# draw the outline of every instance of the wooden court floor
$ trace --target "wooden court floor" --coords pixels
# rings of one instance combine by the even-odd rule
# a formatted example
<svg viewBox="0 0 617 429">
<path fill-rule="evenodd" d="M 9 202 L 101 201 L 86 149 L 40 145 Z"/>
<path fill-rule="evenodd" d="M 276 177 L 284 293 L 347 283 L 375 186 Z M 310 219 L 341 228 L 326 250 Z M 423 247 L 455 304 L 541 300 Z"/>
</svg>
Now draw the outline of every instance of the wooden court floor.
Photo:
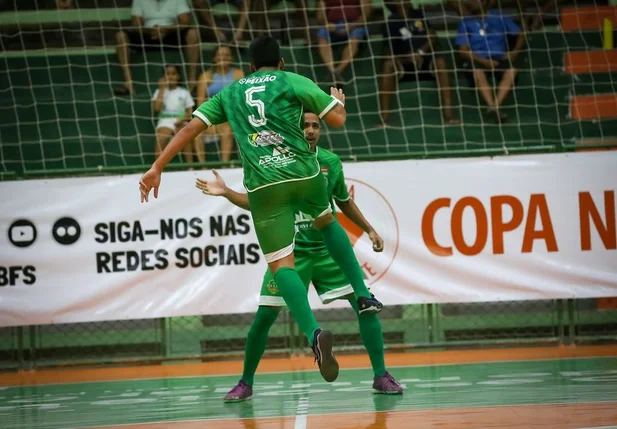
<svg viewBox="0 0 617 429">
<path fill-rule="evenodd" d="M 256 378 L 254 399 L 243 403 L 224 404 L 221 397 L 236 383 L 241 371 L 241 362 L 231 362 L 93 369 L 65 369 L 0 374 L 0 429 L 63 429 L 86 428 L 139 429 L 247 429 L 474 428 L 617 428 L 617 346 L 542 348 L 404 353 L 387 355 L 386 361 L 392 374 L 406 386 L 403 396 L 384 396 L 371 394 L 372 374 L 365 356 L 344 356 L 340 358 L 342 370 L 338 380 L 331 384 L 323 382 L 309 358 L 265 360 Z"/>
</svg>

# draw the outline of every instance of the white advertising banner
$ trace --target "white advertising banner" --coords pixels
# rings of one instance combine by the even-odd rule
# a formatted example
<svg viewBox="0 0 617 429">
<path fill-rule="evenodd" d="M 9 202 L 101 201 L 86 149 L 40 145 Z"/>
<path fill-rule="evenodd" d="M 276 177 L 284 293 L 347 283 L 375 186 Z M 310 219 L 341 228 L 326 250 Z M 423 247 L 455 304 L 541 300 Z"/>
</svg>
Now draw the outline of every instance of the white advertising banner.
<svg viewBox="0 0 617 429">
<path fill-rule="evenodd" d="M 372 253 L 369 237 L 341 216 L 372 290 L 387 305 L 411 303 L 462 302 L 617 296 L 617 241 L 616 222 L 617 152 L 597 152 L 560 155 L 535 155 L 489 158 L 351 163 L 344 167 L 351 196 L 387 243 L 384 253 Z M 256 310 L 261 282 L 266 265 L 257 242 L 249 213 L 233 206 L 222 198 L 204 196 L 194 186 L 195 177 L 211 178 L 209 171 L 164 173 L 158 200 L 143 205 L 139 203 L 138 175 L 106 177 L 2 182 L 0 191 L 0 326 L 6 326 L 250 312 Z M 230 187 L 241 190 L 242 171 L 225 169 L 221 173 Z M 322 307 L 314 295 L 310 298 L 315 307 Z"/>
</svg>

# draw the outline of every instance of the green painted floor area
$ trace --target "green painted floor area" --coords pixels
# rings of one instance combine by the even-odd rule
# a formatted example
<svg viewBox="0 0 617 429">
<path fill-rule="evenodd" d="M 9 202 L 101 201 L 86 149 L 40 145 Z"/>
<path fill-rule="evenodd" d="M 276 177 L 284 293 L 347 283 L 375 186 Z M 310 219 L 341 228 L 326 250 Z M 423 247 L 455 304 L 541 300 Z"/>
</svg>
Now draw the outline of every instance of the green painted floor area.
<svg viewBox="0 0 617 429">
<path fill-rule="evenodd" d="M 617 358 L 594 358 L 590 359 L 574 359 L 392 368 L 391 373 L 405 385 L 407 390 L 402 397 L 385 397 L 371 394 L 372 373 L 368 370 L 343 370 L 337 382 L 330 384 L 323 382 L 317 371 L 257 375 L 254 400 L 237 404 L 224 404 L 220 398 L 238 381 L 236 376 L 195 377 L 17 387 L 0 387 L 0 426 L 4 429 L 63 429 L 107 425 L 201 419 L 225 419 L 295 415 L 300 398 L 308 397 L 309 414 L 319 414 L 407 410 L 502 405 L 578 403 L 617 401 Z"/>
</svg>

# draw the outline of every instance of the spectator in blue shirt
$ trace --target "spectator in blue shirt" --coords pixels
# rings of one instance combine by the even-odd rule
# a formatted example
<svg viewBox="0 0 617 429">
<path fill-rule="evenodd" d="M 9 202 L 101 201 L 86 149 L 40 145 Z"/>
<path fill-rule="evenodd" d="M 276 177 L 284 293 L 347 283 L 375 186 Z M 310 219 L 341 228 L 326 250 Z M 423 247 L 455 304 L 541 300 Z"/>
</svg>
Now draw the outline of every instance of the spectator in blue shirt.
<svg viewBox="0 0 617 429">
<path fill-rule="evenodd" d="M 512 19 L 495 10 L 487 10 L 485 0 L 475 0 L 471 5 L 473 15 L 464 17 L 459 24 L 456 40 L 456 44 L 460 50 L 460 54 L 469 66 L 473 75 L 473 79 L 482 97 L 488 105 L 488 114 L 495 117 L 498 122 L 506 121 L 507 116 L 499 110 L 501 106 L 513 87 L 517 71 L 513 64 L 525 42 L 524 34 Z M 488 83 L 487 73 L 492 74 L 496 83 L 499 81 L 495 96 L 492 85 Z M 509 50 L 509 40 L 513 37 L 517 38 L 514 48 Z"/>
<path fill-rule="evenodd" d="M 435 49 L 438 45 L 435 32 L 431 30 L 422 10 L 413 8 L 406 0 L 398 0 L 395 4 L 387 4 L 392 13 L 382 30 L 388 56 L 384 62 L 383 70 L 380 80 L 380 105 L 382 126 L 386 126 L 390 115 L 389 105 L 397 82 L 424 80 L 436 80 L 441 98 L 443 119 L 445 124 L 454 124 L 458 123 L 452 112 L 452 96 L 450 79 L 445 58 L 435 53 Z"/>
</svg>

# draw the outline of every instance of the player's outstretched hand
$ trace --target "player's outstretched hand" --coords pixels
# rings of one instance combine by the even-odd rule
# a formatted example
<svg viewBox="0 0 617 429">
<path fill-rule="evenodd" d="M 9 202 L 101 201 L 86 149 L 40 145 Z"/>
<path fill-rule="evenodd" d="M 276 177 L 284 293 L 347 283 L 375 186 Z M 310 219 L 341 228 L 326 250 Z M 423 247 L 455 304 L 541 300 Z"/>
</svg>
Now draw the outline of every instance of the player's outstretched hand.
<svg viewBox="0 0 617 429">
<path fill-rule="evenodd" d="M 216 170 L 212 170 L 213 175 L 215 176 L 215 180 L 208 181 L 203 179 L 197 178 L 196 183 L 196 187 L 204 193 L 204 194 L 214 196 L 225 196 L 227 189 L 226 183 Z"/>
<path fill-rule="evenodd" d="M 344 106 L 345 103 L 345 95 L 342 89 L 334 88 L 336 87 L 331 87 L 330 90 L 331 96 L 335 97 L 337 100 L 341 101 Z"/>
<path fill-rule="evenodd" d="M 384 249 L 384 242 L 377 232 L 373 230 L 369 233 L 369 237 L 372 242 L 374 252 L 382 252 Z"/>
<path fill-rule="evenodd" d="M 139 187 L 141 196 L 141 202 L 148 202 L 150 190 L 154 189 L 154 197 L 158 199 L 158 192 L 161 180 L 161 171 L 153 166 L 143 175 L 139 183 Z"/>
</svg>

